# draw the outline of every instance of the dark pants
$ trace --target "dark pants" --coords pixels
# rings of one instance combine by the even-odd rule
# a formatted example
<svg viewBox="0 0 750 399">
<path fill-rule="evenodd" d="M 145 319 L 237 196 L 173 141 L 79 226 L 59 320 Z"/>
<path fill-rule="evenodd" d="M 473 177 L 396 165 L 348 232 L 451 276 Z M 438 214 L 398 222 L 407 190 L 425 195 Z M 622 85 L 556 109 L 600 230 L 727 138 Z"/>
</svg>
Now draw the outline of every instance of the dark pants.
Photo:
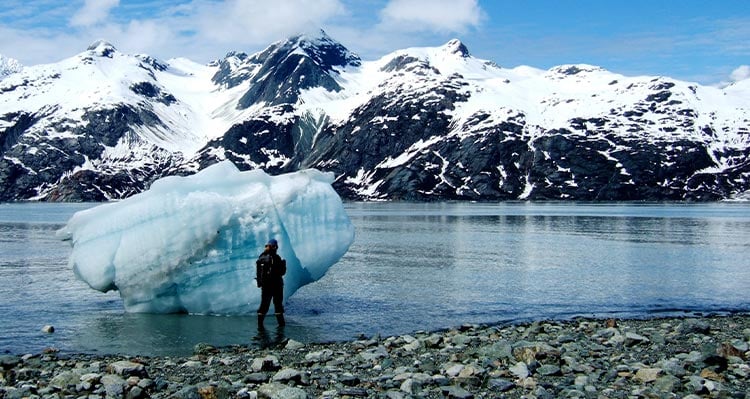
<svg viewBox="0 0 750 399">
<path fill-rule="evenodd" d="M 276 314 L 284 314 L 283 301 L 283 284 L 269 284 L 263 286 L 261 290 L 261 303 L 258 309 L 258 314 L 263 315 L 267 314 L 272 300 L 273 300 L 274 308 Z"/>
</svg>

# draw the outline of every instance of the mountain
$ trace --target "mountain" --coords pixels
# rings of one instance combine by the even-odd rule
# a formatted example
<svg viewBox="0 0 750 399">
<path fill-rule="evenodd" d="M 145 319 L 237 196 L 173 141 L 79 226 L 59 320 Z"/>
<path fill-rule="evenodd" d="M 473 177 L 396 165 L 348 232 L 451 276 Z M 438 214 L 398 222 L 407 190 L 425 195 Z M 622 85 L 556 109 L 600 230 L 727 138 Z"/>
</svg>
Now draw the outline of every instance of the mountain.
<svg viewBox="0 0 750 399">
<path fill-rule="evenodd" d="M 454 39 L 440 47 L 402 49 L 372 61 L 365 61 L 323 32 L 278 41 L 255 55 L 235 51 L 205 66 L 185 59 L 159 60 L 149 56 L 123 54 L 107 41 L 96 41 L 85 51 L 55 64 L 20 67 L 0 80 L 0 200 L 95 201 L 123 198 L 147 189 L 152 181 L 162 176 L 190 174 L 227 158 L 243 169 L 263 168 L 272 174 L 313 167 L 336 174 L 335 188 L 344 198 L 360 200 L 654 200 L 715 200 L 747 197 L 750 184 L 750 79 L 720 89 L 658 76 L 623 76 L 592 65 L 564 65 L 545 70 L 524 66 L 508 68 L 472 56 L 464 44 Z"/>
</svg>

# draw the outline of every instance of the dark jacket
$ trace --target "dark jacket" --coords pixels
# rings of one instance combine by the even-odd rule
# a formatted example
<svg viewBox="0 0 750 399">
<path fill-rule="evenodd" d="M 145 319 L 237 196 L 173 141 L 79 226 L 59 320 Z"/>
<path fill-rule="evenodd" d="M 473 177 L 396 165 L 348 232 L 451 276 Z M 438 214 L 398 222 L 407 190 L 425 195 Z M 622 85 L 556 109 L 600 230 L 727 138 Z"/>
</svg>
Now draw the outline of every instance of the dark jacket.
<svg viewBox="0 0 750 399">
<path fill-rule="evenodd" d="M 286 261 L 281 258 L 278 254 L 274 252 L 264 251 L 259 257 L 256 263 L 256 281 L 258 287 L 279 286 L 283 286 L 283 277 L 286 272 Z"/>
</svg>

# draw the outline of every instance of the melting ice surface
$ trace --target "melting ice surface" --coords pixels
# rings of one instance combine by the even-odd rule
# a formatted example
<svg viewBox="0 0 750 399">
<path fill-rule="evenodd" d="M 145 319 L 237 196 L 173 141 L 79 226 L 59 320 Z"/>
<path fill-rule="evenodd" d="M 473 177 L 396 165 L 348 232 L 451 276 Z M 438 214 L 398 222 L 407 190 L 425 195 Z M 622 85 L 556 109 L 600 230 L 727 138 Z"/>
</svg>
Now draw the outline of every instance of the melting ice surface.
<svg viewBox="0 0 750 399">
<path fill-rule="evenodd" d="M 156 181 L 149 190 L 119 202 L 105 204 L 76 213 L 57 234 L 60 238 L 71 241 L 73 248 L 69 261 L 76 275 L 93 288 L 102 291 L 119 290 L 127 311 L 161 313 L 184 312 L 200 314 L 247 314 L 255 312 L 260 301 L 260 290 L 255 284 L 255 261 L 268 239 L 275 238 L 279 241 L 279 254 L 287 260 L 287 273 L 285 277 L 285 299 L 303 285 L 318 279 L 345 254 L 354 239 L 354 229 L 337 194 L 331 186 L 333 175 L 310 169 L 279 176 L 270 176 L 260 170 L 241 172 L 229 161 L 223 161 L 188 177 L 171 176 Z"/>
</svg>

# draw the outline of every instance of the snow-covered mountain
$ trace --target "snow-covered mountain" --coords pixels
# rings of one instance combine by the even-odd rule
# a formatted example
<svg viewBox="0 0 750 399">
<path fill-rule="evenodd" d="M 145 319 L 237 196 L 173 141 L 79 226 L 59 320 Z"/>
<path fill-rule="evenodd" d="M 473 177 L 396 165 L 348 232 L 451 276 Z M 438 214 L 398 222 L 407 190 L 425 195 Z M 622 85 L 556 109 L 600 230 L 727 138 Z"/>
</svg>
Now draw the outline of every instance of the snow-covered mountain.
<svg viewBox="0 0 750 399">
<path fill-rule="evenodd" d="M 124 55 L 108 42 L 97 41 L 84 52 L 55 64 L 20 67 L 0 80 L 0 200 L 102 200 L 126 197 L 146 189 L 154 179 L 171 174 L 189 174 L 227 158 L 243 169 L 262 168 L 274 174 L 311 167 L 335 172 L 338 193 L 349 199 L 472 200 L 543 199 L 607 200 L 713 200 L 746 196 L 750 185 L 750 79 L 721 89 L 658 76 L 623 76 L 591 65 L 565 65 L 543 70 L 527 67 L 506 68 L 471 56 L 461 41 L 453 40 L 440 47 L 403 49 L 373 61 L 364 61 L 322 32 L 282 40 L 253 55 L 236 52 L 206 66 L 183 59 L 163 61 L 144 55 Z"/>
</svg>

